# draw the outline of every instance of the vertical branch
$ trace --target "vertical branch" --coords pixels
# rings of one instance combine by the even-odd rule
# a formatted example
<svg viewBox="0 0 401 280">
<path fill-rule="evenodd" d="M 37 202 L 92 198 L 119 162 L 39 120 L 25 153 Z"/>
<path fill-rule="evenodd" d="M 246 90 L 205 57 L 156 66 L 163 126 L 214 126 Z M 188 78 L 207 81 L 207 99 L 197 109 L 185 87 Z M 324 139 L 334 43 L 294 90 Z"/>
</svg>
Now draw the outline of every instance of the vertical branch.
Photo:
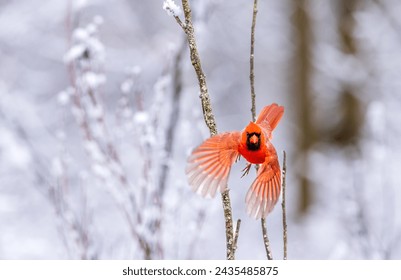
<svg viewBox="0 0 401 280">
<path fill-rule="evenodd" d="M 190 5 L 188 0 L 182 0 L 183 11 L 184 11 L 185 22 L 182 22 L 178 16 L 173 13 L 173 15 L 179 25 L 181 26 L 187 37 L 190 54 L 190 59 L 197 77 L 200 90 L 200 96 L 205 123 L 209 129 L 211 137 L 217 134 L 217 128 L 211 105 L 210 99 L 206 82 L 206 78 L 201 66 L 201 60 L 197 48 L 192 19 L 192 15 Z M 227 252 L 226 257 L 229 261 L 235 259 L 234 250 L 233 251 L 234 238 L 232 210 L 228 188 L 222 193 L 223 213 L 224 211 L 226 234 L 226 242 Z"/>
<path fill-rule="evenodd" d="M 311 79 L 312 65 L 310 60 L 311 44 L 311 34 L 310 19 L 307 8 L 307 1 L 302 0 L 298 1 L 294 1 L 294 23 L 297 40 L 297 44 L 294 56 L 294 77 L 297 77 L 294 84 L 294 90 L 297 94 L 295 96 L 297 107 L 297 116 L 299 131 L 303 131 L 298 136 L 298 152 L 297 156 L 301 161 L 300 166 L 301 170 L 299 171 L 300 177 L 300 195 L 299 212 L 301 215 L 306 212 L 311 202 L 310 182 L 308 179 L 309 170 L 310 166 L 307 159 L 307 155 L 310 148 L 316 141 L 316 135 L 314 126 L 312 120 L 314 109 L 311 91 Z"/>
<path fill-rule="evenodd" d="M 237 221 L 235 233 L 234 237 L 233 250 L 232 248 L 233 254 L 235 257 L 235 251 L 236 253 L 238 239 L 241 222 L 241 219 L 238 219 Z"/>
<path fill-rule="evenodd" d="M 206 78 L 201 66 L 201 62 L 197 47 L 192 20 L 192 14 L 189 2 L 188 0 L 182 0 L 183 9 L 185 18 L 185 22 L 184 23 L 180 20 L 178 16 L 174 15 L 175 18 L 186 34 L 190 52 L 190 59 L 195 71 L 198 81 L 200 89 L 200 95 L 204 118 L 205 122 L 209 129 L 211 137 L 217 134 L 217 128 L 214 116 L 212 110 L 210 99 L 206 82 Z"/>
<path fill-rule="evenodd" d="M 335 108 L 336 114 L 340 116 L 338 124 L 333 128 L 333 142 L 339 145 L 344 146 L 350 145 L 357 148 L 360 138 L 361 131 L 363 124 L 363 107 L 357 95 L 357 93 L 361 91 L 361 83 L 353 81 L 350 79 L 340 83 L 341 88 L 339 93 L 340 97 L 338 108 Z M 338 2 L 338 20 L 337 29 L 339 36 L 340 46 L 344 56 L 352 57 L 362 64 L 363 62 L 361 58 L 358 54 L 358 44 L 354 37 L 356 22 L 354 16 L 357 9 L 359 0 L 342 0 Z"/>
<path fill-rule="evenodd" d="M 264 244 L 266 251 L 268 261 L 269 260 L 273 260 L 272 252 L 271 251 L 270 244 L 268 236 L 267 228 L 266 224 L 266 220 L 267 219 L 263 218 L 261 220 L 262 229 Z"/>
<path fill-rule="evenodd" d="M 233 221 L 232 214 L 231 201 L 230 203 L 229 189 L 227 188 L 222 194 L 222 198 L 224 217 L 225 217 L 226 237 L 226 256 L 227 260 L 234 260 L 235 258 L 233 246 L 234 242 Z"/>
<path fill-rule="evenodd" d="M 257 9 L 257 5 L 258 1 L 254 0 L 253 10 L 253 14 L 251 30 L 251 38 L 250 59 L 250 76 L 251 96 L 251 107 L 252 119 L 255 123 L 256 117 L 256 107 L 255 103 L 256 103 L 255 99 L 256 99 L 254 84 L 254 52 L 255 34 L 256 18 L 258 10 Z"/>
<path fill-rule="evenodd" d="M 287 171 L 286 164 L 286 153 L 287 152 L 283 151 L 283 158 L 282 177 L 282 210 L 283 230 L 283 242 L 284 246 L 283 251 L 283 259 L 287 261 L 287 231 L 286 212 L 285 204 L 286 186 L 286 169 Z"/>
<path fill-rule="evenodd" d="M 254 72 L 254 55 L 255 35 L 256 19 L 258 10 L 257 6 L 258 4 L 258 0 L 254 0 L 253 9 L 253 13 L 251 31 L 251 36 L 250 59 L 250 74 L 251 100 L 251 107 L 252 119 L 255 123 L 256 119 L 256 98 L 254 82 L 255 75 Z M 262 234 L 268 260 L 272 260 L 272 254 L 271 249 L 267 231 L 266 220 L 263 216 L 261 219 Z M 256 171 L 258 171 L 259 166 L 255 164 Z"/>
</svg>

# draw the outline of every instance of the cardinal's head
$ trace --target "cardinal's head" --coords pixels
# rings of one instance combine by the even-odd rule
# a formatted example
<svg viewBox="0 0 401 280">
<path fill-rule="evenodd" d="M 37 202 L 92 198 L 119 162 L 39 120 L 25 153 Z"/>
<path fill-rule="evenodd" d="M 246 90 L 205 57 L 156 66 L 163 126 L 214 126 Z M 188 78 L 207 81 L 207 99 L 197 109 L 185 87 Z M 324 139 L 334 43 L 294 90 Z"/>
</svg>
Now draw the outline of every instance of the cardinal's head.
<svg viewBox="0 0 401 280">
<path fill-rule="evenodd" d="M 260 126 L 254 123 L 255 122 L 250 122 L 247 127 L 246 127 L 242 133 L 242 138 L 246 144 L 247 149 L 251 151 L 256 151 L 260 149 L 261 143 L 261 134 L 262 132 Z"/>
</svg>

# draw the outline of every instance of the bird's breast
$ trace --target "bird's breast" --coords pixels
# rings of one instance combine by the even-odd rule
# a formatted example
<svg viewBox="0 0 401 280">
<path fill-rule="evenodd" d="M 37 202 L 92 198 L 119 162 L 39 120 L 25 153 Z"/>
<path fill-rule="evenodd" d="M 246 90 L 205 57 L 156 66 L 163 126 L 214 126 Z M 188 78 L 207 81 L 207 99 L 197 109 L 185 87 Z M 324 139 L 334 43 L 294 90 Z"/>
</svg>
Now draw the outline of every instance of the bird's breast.
<svg viewBox="0 0 401 280">
<path fill-rule="evenodd" d="M 266 157 L 266 153 L 265 149 L 262 148 L 258 150 L 250 150 L 245 147 L 243 147 L 242 144 L 239 148 L 239 153 L 249 162 L 255 164 L 260 164 L 264 162 Z"/>
</svg>

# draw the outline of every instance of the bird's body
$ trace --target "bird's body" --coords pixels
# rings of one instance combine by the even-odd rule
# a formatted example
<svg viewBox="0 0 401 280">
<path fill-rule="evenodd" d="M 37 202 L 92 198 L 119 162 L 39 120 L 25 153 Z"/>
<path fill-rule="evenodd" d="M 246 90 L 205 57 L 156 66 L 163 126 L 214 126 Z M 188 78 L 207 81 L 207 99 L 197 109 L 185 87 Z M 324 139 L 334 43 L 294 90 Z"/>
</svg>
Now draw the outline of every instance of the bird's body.
<svg viewBox="0 0 401 280">
<path fill-rule="evenodd" d="M 242 133 L 242 138 L 239 144 L 238 148 L 238 152 L 249 162 L 255 164 L 259 164 L 264 163 L 267 152 L 266 145 L 264 145 L 266 138 L 260 126 L 252 122 L 245 128 L 245 132 Z"/>
<path fill-rule="evenodd" d="M 238 131 L 222 133 L 207 139 L 199 146 L 194 150 L 188 159 L 188 165 L 186 171 L 189 183 L 194 191 L 201 193 L 204 196 L 208 195 L 214 197 L 218 189 L 222 192 L 226 190 L 228 177 L 230 172 L 231 166 L 239 156 L 242 156 L 251 164 L 261 164 L 255 180 L 250 187 L 246 196 L 246 201 L 248 213 L 255 218 L 265 217 L 270 213 L 277 201 L 281 190 L 281 173 L 276 151 L 270 140 L 272 139 L 272 132 L 277 125 L 284 113 L 284 108 L 276 104 L 272 104 L 263 108 L 256 122 L 250 122 L 246 128 L 241 132 Z M 250 164 L 247 169 L 249 171 Z"/>
</svg>

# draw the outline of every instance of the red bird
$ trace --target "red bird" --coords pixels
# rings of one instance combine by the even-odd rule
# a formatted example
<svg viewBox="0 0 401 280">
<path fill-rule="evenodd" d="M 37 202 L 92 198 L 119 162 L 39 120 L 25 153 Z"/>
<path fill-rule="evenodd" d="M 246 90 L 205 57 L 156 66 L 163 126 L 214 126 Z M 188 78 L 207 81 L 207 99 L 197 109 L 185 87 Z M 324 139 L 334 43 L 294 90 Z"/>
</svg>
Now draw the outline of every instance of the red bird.
<svg viewBox="0 0 401 280">
<path fill-rule="evenodd" d="M 227 184 L 228 178 L 232 164 L 242 155 L 249 163 L 245 169 L 244 175 L 248 173 L 252 164 L 261 164 L 256 178 L 249 189 L 246 196 L 247 211 L 249 215 L 255 218 L 260 218 L 265 217 L 270 213 L 277 202 L 281 191 L 281 173 L 276 150 L 270 141 L 272 140 L 272 132 L 279 122 L 284 113 L 284 107 L 274 103 L 263 108 L 256 121 L 248 124 L 242 132 L 237 131 L 221 133 L 205 140 L 203 143 L 194 150 L 188 159 L 188 164 L 186 171 L 189 183 L 194 191 L 199 193 L 203 196 L 208 195 L 214 197 L 218 188 L 223 193 L 227 188 Z"/>
</svg>

